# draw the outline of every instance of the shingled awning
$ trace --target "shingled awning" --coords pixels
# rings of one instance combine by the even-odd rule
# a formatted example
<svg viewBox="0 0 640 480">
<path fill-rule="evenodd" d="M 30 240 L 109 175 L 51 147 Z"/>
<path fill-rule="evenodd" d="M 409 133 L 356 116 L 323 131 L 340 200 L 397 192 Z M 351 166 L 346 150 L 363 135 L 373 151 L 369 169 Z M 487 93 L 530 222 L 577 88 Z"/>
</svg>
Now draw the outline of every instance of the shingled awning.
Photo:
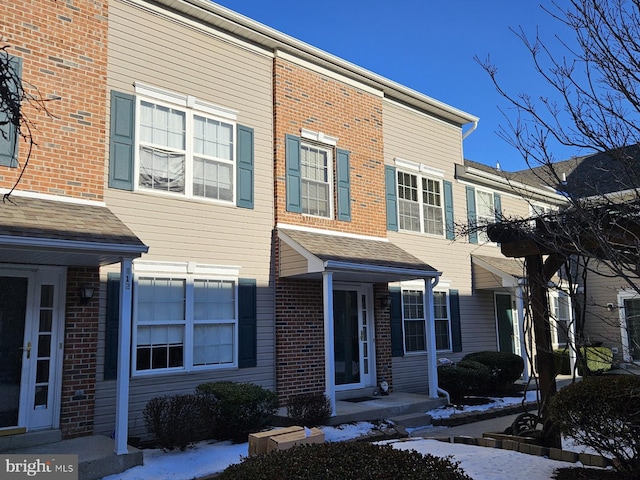
<svg viewBox="0 0 640 480">
<path fill-rule="evenodd" d="M 474 288 L 494 290 L 500 288 L 505 288 L 516 287 L 524 282 L 526 278 L 524 261 L 516 258 L 498 257 L 479 255 L 471 255 L 472 261 L 474 284 Z M 556 275 L 552 280 L 559 284 L 560 278 Z"/>
<path fill-rule="evenodd" d="M 423 278 L 432 278 L 441 275 L 436 269 L 387 240 L 336 234 L 337 235 L 278 227 L 278 235 L 281 241 L 280 258 L 280 277 L 321 278 L 322 272 L 331 271 L 335 281 L 358 281 L 370 283 L 384 283 Z"/>
<path fill-rule="evenodd" d="M 70 266 L 100 266 L 119 262 L 122 257 L 135 258 L 148 251 L 148 247 L 114 214 L 106 206 L 95 203 L 52 200 L 13 195 L 0 204 L 0 262 Z"/>
</svg>

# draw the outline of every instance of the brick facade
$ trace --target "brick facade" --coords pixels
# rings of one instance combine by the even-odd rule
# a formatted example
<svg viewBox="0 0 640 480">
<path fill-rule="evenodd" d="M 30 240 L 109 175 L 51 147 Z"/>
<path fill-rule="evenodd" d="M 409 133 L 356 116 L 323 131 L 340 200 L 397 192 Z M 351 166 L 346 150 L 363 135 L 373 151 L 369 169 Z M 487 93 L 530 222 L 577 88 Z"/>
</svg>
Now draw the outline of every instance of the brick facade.
<svg viewBox="0 0 640 480">
<path fill-rule="evenodd" d="M 277 57 L 274 62 L 275 207 L 276 222 L 306 226 L 379 237 L 386 237 L 386 223 L 382 117 L 382 101 L 379 97 L 291 63 Z M 351 222 L 309 216 L 286 211 L 285 134 L 300 136 L 301 127 L 338 138 L 338 148 L 350 151 Z"/>
<path fill-rule="evenodd" d="M 69 438 L 93 434 L 93 430 L 96 375 L 96 361 L 98 334 L 98 295 L 100 278 L 98 268 L 70 267 L 67 274 L 66 309 L 61 403 L 60 427 L 65 438 Z M 80 301 L 79 292 L 83 285 L 94 286 L 96 294 L 88 303 L 84 304 Z"/>
<path fill-rule="evenodd" d="M 107 2 L 39 1 L 3 2 L 0 18 L 0 45 L 9 45 L 8 53 L 22 58 L 23 83 L 26 93 L 42 98 L 51 116 L 26 103 L 22 104 L 23 111 L 37 129 L 31 132 L 36 144 L 19 186 L 20 190 L 101 201 L 103 197 L 105 162 L 105 145 L 107 37 Z M 12 188 L 20 175 L 28 152 L 28 143 L 20 138 L 19 145 L 20 166 L 16 168 L 0 166 L 0 188 Z"/>
</svg>

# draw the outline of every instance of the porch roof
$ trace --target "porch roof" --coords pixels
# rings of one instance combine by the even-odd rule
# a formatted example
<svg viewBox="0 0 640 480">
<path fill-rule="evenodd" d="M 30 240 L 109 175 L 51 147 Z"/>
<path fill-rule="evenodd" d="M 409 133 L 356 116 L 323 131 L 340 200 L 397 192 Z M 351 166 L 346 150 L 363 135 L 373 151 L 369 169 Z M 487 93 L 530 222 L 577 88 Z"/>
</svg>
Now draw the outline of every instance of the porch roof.
<svg viewBox="0 0 640 480">
<path fill-rule="evenodd" d="M 471 255 L 472 265 L 474 272 L 474 287 L 480 289 L 497 289 L 502 288 L 517 287 L 525 276 L 524 271 L 524 264 L 522 260 L 513 258 L 485 256 L 481 255 Z M 482 270 L 478 272 L 478 268 Z"/>
<path fill-rule="evenodd" d="M 288 228 L 278 227 L 278 236 L 281 241 L 280 262 L 280 277 L 321 278 L 323 272 L 333 272 L 334 281 L 357 281 L 369 283 L 384 283 L 421 278 L 432 278 L 440 276 L 441 272 L 394 244 L 385 239 L 339 234 L 331 234 Z"/>
<path fill-rule="evenodd" d="M 0 203 L 0 262 L 70 266 L 100 266 L 119 262 L 122 257 L 135 258 L 148 251 L 148 247 L 112 212 L 104 205 L 97 202 L 63 201 L 14 195 Z"/>
</svg>

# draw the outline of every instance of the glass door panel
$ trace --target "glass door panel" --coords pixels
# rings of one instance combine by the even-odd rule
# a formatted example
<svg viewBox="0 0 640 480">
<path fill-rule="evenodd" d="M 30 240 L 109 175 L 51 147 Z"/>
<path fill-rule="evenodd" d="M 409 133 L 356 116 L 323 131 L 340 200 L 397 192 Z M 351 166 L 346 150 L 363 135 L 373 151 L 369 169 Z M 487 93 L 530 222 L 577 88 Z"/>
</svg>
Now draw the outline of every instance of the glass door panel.
<svg viewBox="0 0 640 480">
<path fill-rule="evenodd" d="M 0 364 L 3 368 L 0 368 L 0 428 L 9 427 L 18 425 L 20 390 L 22 375 L 23 356 L 30 356 L 29 345 L 25 345 L 25 324 L 27 301 L 28 279 L 20 277 L 0 277 Z"/>
<path fill-rule="evenodd" d="M 358 300 L 358 291 L 334 290 L 333 294 L 334 310 L 334 344 L 335 366 L 335 385 L 356 384 L 361 382 L 361 363 Z"/>
</svg>

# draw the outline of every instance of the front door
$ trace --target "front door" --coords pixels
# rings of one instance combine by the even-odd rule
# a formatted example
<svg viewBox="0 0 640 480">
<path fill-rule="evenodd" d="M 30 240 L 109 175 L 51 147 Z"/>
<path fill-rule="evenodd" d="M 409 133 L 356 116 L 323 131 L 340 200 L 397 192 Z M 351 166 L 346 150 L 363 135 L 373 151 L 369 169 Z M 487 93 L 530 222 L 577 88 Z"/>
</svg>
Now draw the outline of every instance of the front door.
<svg viewBox="0 0 640 480">
<path fill-rule="evenodd" d="M 495 297 L 496 315 L 498 335 L 498 341 L 499 351 L 517 354 L 519 355 L 520 350 L 519 339 L 519 333 L 517 319 L 511 295 L 507 294 L 500 294 L 496 293 Z"/>
<path fill-rule="evenodd" d="M 39 269 L 0 269 L 0 361 L 2 365 L 0 372 L 0 429 L 30 430 L 57 427 L 60 395 L 60 380 L 61 342 L 61 331 L 63 324 L 63 300 L 61 293 L 65 270 L 54 268 Z"/>
<path fill-rule="evenodd" d="M 366 287 L 356 286 L 335 287 L 333 294 L 334 341 L 335 375 L 336 390 L 344 390 L 354 388 L 360 388 L 373 385 L 373 360 L 374 356 L 372 351 L 373 327 L 373 318 L 369 304 L 370 296 Z"/>
</svg>

